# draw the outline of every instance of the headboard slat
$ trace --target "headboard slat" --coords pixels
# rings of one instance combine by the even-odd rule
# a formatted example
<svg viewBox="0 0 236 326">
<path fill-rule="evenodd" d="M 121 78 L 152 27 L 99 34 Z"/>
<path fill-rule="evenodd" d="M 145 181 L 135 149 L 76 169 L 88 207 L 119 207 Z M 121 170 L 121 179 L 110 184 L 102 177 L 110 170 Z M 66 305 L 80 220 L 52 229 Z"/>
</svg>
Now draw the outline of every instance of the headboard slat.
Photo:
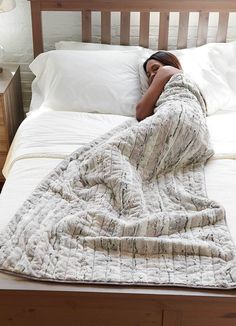
<svg viewBox="0 0 236 326">
<path fill-rule="evenodd" d="M 189 17 L 189 13 L 187 12 L 180 12 L 179 17 L 178 33 L 177 46 L 178 49 L 186 48 L 187 46 L 188 33 Z"/>
<path fill-rule="evenodd" d="M 82 41 L 85 42 L 91 42 L 91 27 L 92 23 L 91 16 L 91 11 L 89 10 L 83 10 L 82 13 Z"/>
<path fill-rule="evenodd" d="M 216 42 L 226 42 L 227 32 L 228 29 L 229 13 L 219 13 L 218 29 L 217 31 Z"/>
<path fill-rule="evenodd" d="M 160 15 L 159 33 L 158 44 L 158 49 L 167 50 L 168 48 L 168 44 L 169 26 L 169 12 L 161 12 Z"/>
<path fill-rule="evenodd" d="M 144 47 L 148 47 L 149 45 L 149 32 L 150 16 L 150 12 L 141 12 L 140 14 L 140 18 L 139 35 L 139 45 Z"/>
<path fill-rule="evenodd" d="M 42 17 L 40 9 L 40 3 L 38 2 L 32 2 L 31 5 L 31 10 L 32 24 L 33 44 L 34 55 L 36 58 L 36 56 L 44 51 L 43 43 L 42 24 Z"/>
<path fill-rule="evenodd" d="M 209 12 L 200 12 L 199 15 L 198 29 L 197 38 L 197 46 L 200 46 L 207 43 L 208 26 L 209 18 Z"/>
<path fill-rule="evenodd" d="M 125 45 L 129 45 L 130 39 L 130 12 L 121 12 L 120 25 L 120 44 Z"/>
<path fill-rule="evenodd" d="M 101 15 L 101 42 L 105 44 L 110 44 L 111 42 L 111 13 L 109 12 L 102 12 Z"/>
</svg>

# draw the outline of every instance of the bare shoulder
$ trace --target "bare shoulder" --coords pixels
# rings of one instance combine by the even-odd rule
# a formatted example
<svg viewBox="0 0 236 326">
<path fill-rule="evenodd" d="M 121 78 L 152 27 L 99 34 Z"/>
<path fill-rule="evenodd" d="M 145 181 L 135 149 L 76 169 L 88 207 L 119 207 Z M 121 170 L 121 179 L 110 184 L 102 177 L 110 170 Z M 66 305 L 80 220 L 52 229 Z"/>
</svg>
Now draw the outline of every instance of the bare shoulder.
<svg viewBox="0 0 236 326">
<path fill-rule="evenodd" d="M 158 72 L 159 78 L 169 78 L 175 74 L 180 73 L 183 71 L 179 69 L 171 66 L 165 65 L 167 66 L 163 66 L 159 68 Z"/>
</svg>

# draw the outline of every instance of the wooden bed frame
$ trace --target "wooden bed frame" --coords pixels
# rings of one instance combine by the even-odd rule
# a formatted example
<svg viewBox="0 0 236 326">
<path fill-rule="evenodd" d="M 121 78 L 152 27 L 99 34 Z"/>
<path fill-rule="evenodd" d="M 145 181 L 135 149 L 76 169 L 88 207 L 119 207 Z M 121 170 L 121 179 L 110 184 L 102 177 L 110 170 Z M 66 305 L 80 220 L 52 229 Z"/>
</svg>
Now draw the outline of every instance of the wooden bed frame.
<svg viewBox="0 0 236 326">
<path fill-rule="evenodd" d="M 109 286 L 65 284 L 30 281 L 2 274 L 0 278 L 0 325 L 51 325 L 79 325 L 83 326 L 92 325 L 156 326 L 236 326 L 236 290 L 210 290 L 169 287 L 115 286 Z M 82 41 L 91 42 L 91 11 L 101 11 L 101 43 L 111 43 L 111 11 L 121 11 L 120 43 L 128 45 L 130 37 L 130 12 L 140 12 L 140 29 L 139 44 L 148 48 L 149 40 L 149 28 L 150 12 L 160 12 L 159 34 L 157 48 L 168 49 L 168 25 L 170 12 L 180 12 L 177 44 L 177 48 L 183 48 L 187 46 L 189 12 L 199 12 L 199 19 L 197 39 L 197 45 L 206 44 L 207 38 L 209 12 L 219 12 L 219 22 L 216 41 L 226 41 L 229 16 L 229 12 L 236 12 L 236 0 L 230 0 L 140 0 L 29 0 L 31 3 L 34 55 L 36 56 L 43 51 L 43 43 L 41 15 L 42 11 L 82 11 Z"/>
</svg>

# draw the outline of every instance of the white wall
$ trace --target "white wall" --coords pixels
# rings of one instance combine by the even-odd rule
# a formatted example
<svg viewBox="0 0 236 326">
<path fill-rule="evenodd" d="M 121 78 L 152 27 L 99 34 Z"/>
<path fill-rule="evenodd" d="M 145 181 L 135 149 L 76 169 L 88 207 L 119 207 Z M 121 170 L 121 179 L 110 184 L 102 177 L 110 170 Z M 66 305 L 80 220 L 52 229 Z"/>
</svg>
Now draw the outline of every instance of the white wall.
<svg viewBox="0 0 236 326">
<path fill-rule="evenodd" d="M 33 77 L 29 70 L 28 65 L 33 59 L 31 24 L 30 2 L 26 0 L 16 0 L 17 4 L 16 8 L 12 11 L 0 15 L 0 44 L 4 47 L 5 51 L 4 61 L 9 62 L 15 62 L 20 63 L 21 67 L 22 87 L 23 91 L 24 105 L 27 111 L 30 99 L 30 87 Z M 45 50 L 53 49 L 55 41 L 66 40 L 81 40 L 80 29 L 81 31 L 81 17 L 80 13 L 72 12 L 47 12 L 43 14 L 43 29 Z M 178 14 L 172 13 L 170 17 L 169 45 L 171 49 L 176 47 L 176 42 L 178 19 Z M 197 33 L 198 13 L 190 14 L 190 31 L 188 39 L 188 47 L 195 46 Z M 158 32 L 159 15 L 156 13 L 151 13 L 151 28 L 150 47 L 156 48 L 158 40 L 157 38 Z M 139 20 L 139 13 L 132 13 L 131 18 L 131 44 L 137 44 L 139 30 L 138 26 Z M 112 13 L 112 44 L 119 44 L 119 19 L 120 17 L 118 13 Z M 218 18 L 218 14 L 210 13 L 208 40 L 210 42 L 214 41 L 217 29 Z M 99 41 L 100 33 L 100 14 L 94 12 L 92 17 L 93 23 L 93 42 Z M 229 29 L 227 37 L 227 41 L 236 40 L 236 14 L 230 14 Z"/>
</svg>

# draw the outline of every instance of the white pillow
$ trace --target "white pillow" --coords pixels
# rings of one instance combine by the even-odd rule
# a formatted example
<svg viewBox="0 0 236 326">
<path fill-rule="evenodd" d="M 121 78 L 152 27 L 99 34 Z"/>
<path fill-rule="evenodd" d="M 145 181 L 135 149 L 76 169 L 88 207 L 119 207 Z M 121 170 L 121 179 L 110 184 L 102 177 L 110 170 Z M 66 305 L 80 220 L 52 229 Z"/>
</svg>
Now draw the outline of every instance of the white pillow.
<svg viewBox="0 0 236 326">
<path fill-rule="evenodd" d="M 33 82 L 32 87 L 32 93 L 31 110 L 37 109 L 43 104 L 55 110 L 104 113 L 118 114 L 128 116 L 135 116 L 135 107 L 141 96 L 138 69 L 138 63 L 139 57 L 136 52 L 120 51 L 79 51 L 55 50 L 41 54 L 30 64 L 30 68 L 36 77 Z"/>
<path fill-rule="evenodd" d="M 210 43 L 200 47 L 181 50 L 170 51 L 177 56 L 180 61 L 185 73 L 197 83 L 206 101 L 208 116 L 220 109 L 224 109 L 236 102 L 236 42 L 231 42 L 229 43 Z M 157 51 L 147 50 L 140 63 L 139 68 L 142 94 L 145 92 L 148 86 L 147 82 L 147 78 L 142 67 L 144 60 Z"/>
<path fill-rule="evenodd" d="M 144 48 L 139 46 L 119 45 L 115 45 L 96 43 L 91 43 L 72 41 L 62 41 L 55 43 L 55 49 L 58 50 L 75 50 L 98 51 L 102 50 L 111 51 L 137 51 L 141 52 L 145 49 Z"/>
</svg>

